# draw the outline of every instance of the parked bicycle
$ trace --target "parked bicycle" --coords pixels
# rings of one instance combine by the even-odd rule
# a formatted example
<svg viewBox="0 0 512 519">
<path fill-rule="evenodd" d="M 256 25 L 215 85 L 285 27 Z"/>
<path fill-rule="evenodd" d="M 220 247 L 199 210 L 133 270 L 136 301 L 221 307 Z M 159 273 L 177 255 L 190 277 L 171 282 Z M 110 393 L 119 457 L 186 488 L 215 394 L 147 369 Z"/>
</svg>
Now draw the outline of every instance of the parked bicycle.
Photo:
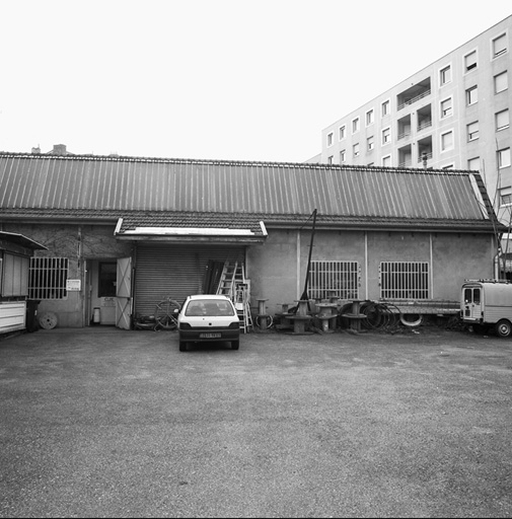
<svg viewBox="0 0 512 519">
<path fill-rule="evenodd" d="M 181 309 L 180 303 L 170 297 L 166 297 L 157 304 L 155 310 L 155 330 L 161 328 L 167 330 L 173 330 L 177 328 L 177 320 L 178 314 Z"/>
</svg>

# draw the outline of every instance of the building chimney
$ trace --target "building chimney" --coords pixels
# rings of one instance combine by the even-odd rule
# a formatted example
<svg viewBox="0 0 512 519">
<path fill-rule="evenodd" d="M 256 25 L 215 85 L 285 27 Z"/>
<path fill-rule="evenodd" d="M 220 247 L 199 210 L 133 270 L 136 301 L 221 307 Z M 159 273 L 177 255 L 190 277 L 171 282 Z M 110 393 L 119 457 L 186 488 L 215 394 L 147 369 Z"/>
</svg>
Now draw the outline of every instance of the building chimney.
<svg viewBox="0 0 512 519">
<path fill-rule="evenodd" d="M 67 155 L 66 146 L 67 145 L 61 144 L 57 144 L 53 146 L 53 149 L 52 154 L 59 155 Z"/>
</svg>

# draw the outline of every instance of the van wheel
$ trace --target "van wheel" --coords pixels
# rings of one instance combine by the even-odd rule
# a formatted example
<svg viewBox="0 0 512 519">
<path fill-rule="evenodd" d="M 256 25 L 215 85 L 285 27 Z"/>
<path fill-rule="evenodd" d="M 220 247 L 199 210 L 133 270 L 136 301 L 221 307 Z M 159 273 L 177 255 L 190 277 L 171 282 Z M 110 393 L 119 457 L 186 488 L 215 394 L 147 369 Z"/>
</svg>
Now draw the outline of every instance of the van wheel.
<svg viewBox="0 0 512 519">
<path fill-rule="evenodd" d="M 231 346 L 233 350 L 238 350 L 239 348 L 239 340 L 235 340 L 237 341 L 231 341 Z"/>
<path fill-rule="evenodd" d="M 179 344 L 179 350 L 180 352 L 184 352 L 187 351 L 187 343 L 185 342 L 180 341 Z"/>
<path fill-rule="evenodd" d="M 505 338 L 510 336 L 512 332 L 512 325 L 508 320 L 504 319 L 499 321 L 496 325 L 496 331 L 499 336 Z"/>
</svg>

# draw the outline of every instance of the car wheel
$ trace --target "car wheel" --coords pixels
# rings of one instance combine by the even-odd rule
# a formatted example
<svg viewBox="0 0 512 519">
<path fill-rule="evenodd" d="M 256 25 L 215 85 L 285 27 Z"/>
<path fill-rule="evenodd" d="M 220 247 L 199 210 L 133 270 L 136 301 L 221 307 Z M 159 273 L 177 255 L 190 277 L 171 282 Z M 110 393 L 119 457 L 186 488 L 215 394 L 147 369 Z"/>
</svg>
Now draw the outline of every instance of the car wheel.
<svg viewBox="0 0 512 519">
<path fill-rule="evenodd" d="M 512 332 L 512 327 L 511 323 L 507 320 L 505 319 L 501 319 L 496 325 L 496 331 L 499 336 L 505 338 L 510 336 Z"/>
<path fill-rule="evenodd" d="M 180 341 L 179 344 L 179 350 L 180 352 L 184 352 L 187 351 L 187 343 L 185 342 Z"/>
<path fill-rule="evenodd" d="M 238 350 L 239 348 L 239 340 L 235 340 L 237 341 L 231 341 L 231 346 L 233 350 Z"/>
</svg>

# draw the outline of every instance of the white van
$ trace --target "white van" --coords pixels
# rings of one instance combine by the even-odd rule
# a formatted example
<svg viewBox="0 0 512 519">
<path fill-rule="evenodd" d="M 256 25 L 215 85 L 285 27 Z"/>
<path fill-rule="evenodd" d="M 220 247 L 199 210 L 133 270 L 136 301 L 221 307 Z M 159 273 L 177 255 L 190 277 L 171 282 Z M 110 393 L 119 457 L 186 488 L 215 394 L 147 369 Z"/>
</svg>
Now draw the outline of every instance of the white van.
<svg viewBox="0 0 512 519">
<path fill-rule="evenodd" d="M 493 280 L 468 280 L 462 285 L 461 298 L 461 318 L 464 323 L 472 325 L 476 333 L 483 332 L 493 327 L 500 337 L 509 337 L 512 333 L 512 283 L 507 281 Z"/>
</svg>

